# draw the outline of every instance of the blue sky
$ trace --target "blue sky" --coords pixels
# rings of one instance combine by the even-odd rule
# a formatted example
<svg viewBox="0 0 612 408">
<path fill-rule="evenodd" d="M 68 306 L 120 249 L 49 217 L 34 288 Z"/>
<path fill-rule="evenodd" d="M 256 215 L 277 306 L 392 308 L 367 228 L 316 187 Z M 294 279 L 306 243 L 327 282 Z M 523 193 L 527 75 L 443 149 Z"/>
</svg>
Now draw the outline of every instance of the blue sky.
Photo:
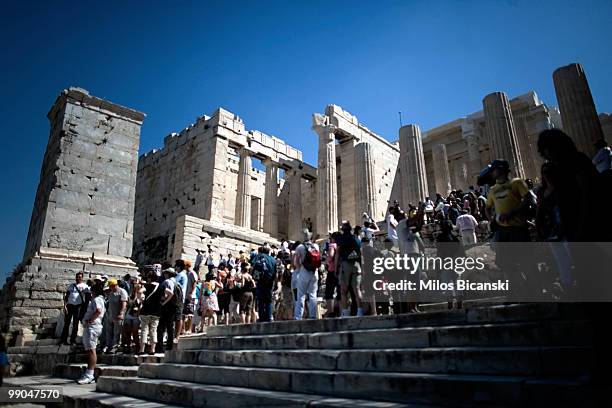
<svg viewBox="0 0 612 408">
<path fill-rule="evenodd" d="M 0 125 L 3 140 L 0 215 L 3 232 L 0 236 L 0 278 L 21 260 L 49 129 L 46 114 L 60 91 L 70 86 L 81 86 L 95 95 L 147 113 L 142 132 L 141 153 L 162 145 L 164 136 L 193 122 L 198 115 L 209 114 L 220 106 L 240 115 L 248 127 L 281 137 L 304 152 L 305 161 L 316 164 L 316 136 L 310 129 L 310 114 L 322 111 L 327 103 L 339 104 L 354 114 L 371 129 L 391 140 L 398 138 L 398 111 L 402 111 L 404 123 L 417 123 L 425 130 L 480 109 L 484 94 L 502 89 L 512 97 L 534 89 L 547 104 L 556 105 L 551 76 L 554 68 L 578 61 L 585 67 L 598 110 L 612 112 L 612 52 L 612 1 L 269 1 L 244 1 L 162 2 L 158 1 L 100 2 L 37 1 L 3 2 L 1 21 L 2 43 Z"/>
</svg>

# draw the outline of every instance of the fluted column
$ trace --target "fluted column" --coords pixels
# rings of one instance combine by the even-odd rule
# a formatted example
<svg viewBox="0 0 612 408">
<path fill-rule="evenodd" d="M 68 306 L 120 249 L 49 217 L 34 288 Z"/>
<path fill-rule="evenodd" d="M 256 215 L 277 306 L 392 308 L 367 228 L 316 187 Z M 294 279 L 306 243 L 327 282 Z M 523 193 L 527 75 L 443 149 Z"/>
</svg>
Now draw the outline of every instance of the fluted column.
<svg viewBox="0 0 612 408">
<path fill-rule="evenodd" d="M 250 228 L 251 216 L 251 194 L 250 190 L 251 170 L 252 165 L 251 156 L 251 152 L 248 150 L 243 148 L 239 152 L 240 156 L 237 186 L 236 206 L 235 215 L 235 225 Z"/>
<path fill-rule="evenodd" d="M 289 185 L 289 200 L 288 223 L 288 238 L 291 240 L 302 240 L 302 236 L 301 232 L 302 228 L 302 182 L 301 184 L 302 172 L 298 169 L 292 169 L 287 171 L 287 177 Z"/>
<path fill-rule="evenodd" d="M 416 125 L 410 124 L 400 128 L 400 155 L 399 162 L 401 178 L 402 201 L 401 205 L 406 208 L 409 203 L 416 205 L 419 201 L 423 201 L 428 194 L 426 174 L 420 128 Z"/>
<path fill-rule="evenodd" d="M 312 126 L 319 136 L 318 157 L 318 201 L 317 232 L 322 236 L 326 235 L 329 231 L 336 231 L 338 228 L 338 206 L 337 183 L 336 167 L 335 130 L 335 126 L 330 125 L 326 126 Z"/>
<path fill-rule="evenodd" d="M 264 231 L 273 237 L 277 237 L 278 233 L 278 164 L 271 159 L 267 159 L 263 162 L 266 168 L 265 189 L 264 216 Z"/>
<path fill-rule="evenodd" d="M 450 173 L 446 148 L 445 144 L 438 144 L 432 147 L 432 158 L 434 170 L 434 181 L 436 192 L 446 197 L 450 192 L 452 190 Z"/>
<path fill-rule="evenodd" d="M 583 67 L 575 63 L 556 69 L 552 75 L 564 130 L 574 141 L 579 150 L 591 157 L 597 152 L 593 144 L 604 136 L 590 89 Z"/>
<path fill-rule="evenodd" d="M 365 212 L 373 218 L 376 217 L 377 202 L 376 198 L 374 164 L 374 158 L 371 144 L 365 142 L 355 145 L 355 175 L 356 189 L 355 193 L 356 211 L 356 220 L 360 220 L 363 212 Z"/>
<path fill-rule="evenodd" d="M 466 142 L 467 146 L 468 158 L 467 166 L 468 170 L 468 176 L 470 184 L 474 184 L 481 170 L 481 164 L 479 146 L 476 135 L 476 131 L 474 122 L 468 119 L 463 121 L 461 125 L 462 133 L 462 137 Z"/>
<path fill-rule="evenodd" d="M 495 92 L 486 96 L 483 100 L 483 104 L 485 116 L 486 130 L 488 136 L 492 159 L 503 159 L 509 162 L 512 174 L 520 178 L 524 178 L 524 172 L 520 152 L 518 145 L 515 126 L 507 95 L 502 92 Z"/>
</svg>

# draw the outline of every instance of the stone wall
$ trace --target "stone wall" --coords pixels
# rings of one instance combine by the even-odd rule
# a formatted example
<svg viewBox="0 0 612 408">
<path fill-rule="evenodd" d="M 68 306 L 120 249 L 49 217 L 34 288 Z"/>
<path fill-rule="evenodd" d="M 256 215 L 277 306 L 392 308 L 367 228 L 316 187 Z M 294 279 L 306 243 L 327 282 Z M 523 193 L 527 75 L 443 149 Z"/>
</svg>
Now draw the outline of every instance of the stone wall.
<svg viewBox="0 0 612 408">
<path fill-rule="evenodd" d="M 51 335 L 63 305 L 62 299 L 68 283 L 74 281 L 76 272 L 83 272 L 86 279 L 96 274 L 119 276 L 136 271 L 131 256 L 137 156 L 141 126 L 144 114 L 92 96 L 86 90 L 71 87 L 60 94 L 48 115 L 51 125 L 51 131 L 42 166 L 23 261 L 13 272 L 2 289 L 0 309 L 0 329 L 11 334 L 18 329 L 30 329 L 37 335 Z"/>
<path fill-rule="evenodd" d="M 205 251 L 209 244 L 216 257 L 220 254 L 238 256 L 239 251 L 243 251 L 247 254 L 251 249 L 260 247 L 265 243 L 273 244 L 278 246 L 279 242 L 263 232 L 257 232 L 249 229 L 228 224 L 205 220 L 187 215 L 182 215 L 177 219 L 175 235 L 176 237 L 171 259 L 188 259 L 194 262 L 197 254 L 196 249 Z"/>
</svg>

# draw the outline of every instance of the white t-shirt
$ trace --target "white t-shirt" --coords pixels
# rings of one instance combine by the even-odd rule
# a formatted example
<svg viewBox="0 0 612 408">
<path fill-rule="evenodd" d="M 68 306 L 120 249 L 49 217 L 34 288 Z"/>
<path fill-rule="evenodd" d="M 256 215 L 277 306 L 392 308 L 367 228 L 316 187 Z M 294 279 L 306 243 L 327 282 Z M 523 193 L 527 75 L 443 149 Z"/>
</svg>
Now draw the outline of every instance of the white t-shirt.
<svg viewBox="0 0 612 408">
<path fill-rule="evenodd" d="M 104 296 L 97 296 L 91 300 L 89 304 L 86 312 L 83 318 L 83 322 L 89 320 L 95 314 L 96 310 L 100 310 L 100 313 L 95 320 L 91 322 L 90 326 L 102 326 L 102 318 L 105 314 L 106 310 L 104 302 Z"/>
<path fill-rule="evenodd" d="M 457 228 L 458 227 L 459 231 L 470 230 L 474 230 L 477 228 L 478 224 L 477 220 L 470 214 L 462 214 L 457 218 L 456 223 Z"/>
<path fill-rule="evenodd" d="M 83 299 L 85 298 L 85 294 L 89 292 L 89 287 L 84 283 L 77 284 L 74 282 L 69 285 L 67 290 L 68 294 L 68 299 L 67 304 L 72 305 L 79 305 L 83 303 Z M 80 290 L 81 294 L 78 294 Z"/>
<path fill-rule="evenodd" d="M 398 224 L 394 216 L 390 213 L 387 217 L 387 233 L 389 238 L 397 240 L 398 238 L 396 228 Z"/>
</svg>

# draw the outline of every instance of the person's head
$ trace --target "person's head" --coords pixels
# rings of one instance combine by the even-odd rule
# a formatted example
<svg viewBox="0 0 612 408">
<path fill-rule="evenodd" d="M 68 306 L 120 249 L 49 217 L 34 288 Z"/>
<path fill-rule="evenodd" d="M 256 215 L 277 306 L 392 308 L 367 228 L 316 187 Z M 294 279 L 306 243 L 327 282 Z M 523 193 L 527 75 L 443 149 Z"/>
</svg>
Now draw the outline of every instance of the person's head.
<svg viewBox="0 0 612 408">
<path fill-rule="evenodd" d="M 503 180 L 507 179 L 510 172 L 509 162 L 505 160 L 497 159 L 490 163 L 491 171 L 491 175 L 493 179 L 498 180 Z"/>
<path fill-rule="evenodd" d="M 359 235 L 361 233 L 362 229 L 363 228 L 359 225 L 356 225 L 354 228 L 354 232 L 353 230 L 354 235 Z"/>
<path fill-rule="evenodd" d="M 172 278 L 176 276 L 176 271 L 174 268 L 170 267 L 163 270 L 162 273 L 164 277 L 164 279 L 168 279 Z"/>
<path fill-rule="evenodd" d="M 100 281 L 96 282 L 95 282 L 91 289 L 91 291 L 94 297 L 100 296 L 104 295 L 104 286 L 102 282 Z"/>
<path fill-rule="evenodd" d="M 602 149 L 608 146 L 608 144 L 605 139 L 598 139 L 594 144 L 595 148 L 598 150 Z"/>
<path fill-rule="evenodd" d="M 260 253 L 269 255 L 271 250 L 272 249 L 268 246 L 264 246 L 259 249 L 261 249 Z"/>
<path fill-rule="evenodd" d="M 177 271 L 181 271 L 181 270 L 185 269 L 185 265 L 184 260 L 180 259 L 179 259 L 175 261 L 175 268 Z"/>
<path fill-rule="evenodd" d="M 554 128 L 555 129 L 548 129 L 543 131 L 539 134 L 537 144 L 538 152 L 544 159 L 555 162 L 565 161 L 573 156 L 577 151 L 575 144 L 571 138 L 565 133 L 562 130 Z"/>
<path fill-rule="evenodd" d="M 113 278 L 108 281 L 108 286 L 111 292 L 113 292 L 117 291 L 118 285 L 118 280 Z"/>
<path fill-rule="evenodd" d="M 75 275 L 75 282 L 78 283 L 82 283 L 83 281 L 83 276 L 84 276 L 82 272 L 77 272 Z"/>
<path fill-rule="evenodd" d="M 343 234 L 351 234 L 352 232 L 352 227 L 349 221 L 346 220 L 342 222 L 341 226 L 341 230 Z"/>
<path fill-rule="evenodd" d="M 192 268 L 192 262 L 189 260 L 185 260 L 184 263 L 186 269 L 189 270 Z"/>
</svg>

